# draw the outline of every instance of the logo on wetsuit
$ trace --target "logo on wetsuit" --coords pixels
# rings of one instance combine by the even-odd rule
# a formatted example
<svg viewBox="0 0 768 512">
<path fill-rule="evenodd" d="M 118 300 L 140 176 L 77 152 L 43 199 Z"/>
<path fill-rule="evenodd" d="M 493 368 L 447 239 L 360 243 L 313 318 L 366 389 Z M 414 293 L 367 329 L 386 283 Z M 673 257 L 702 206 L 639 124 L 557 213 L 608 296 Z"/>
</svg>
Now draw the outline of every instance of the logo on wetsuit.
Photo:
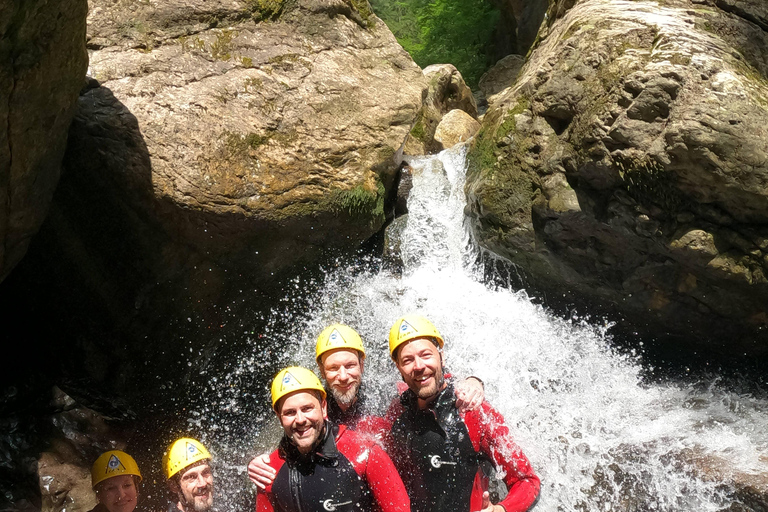
<svg viewBox="0 0 768 512">
<path fill-rule="evenodd" d="M 430 462 L 431 466 L 437 469 L 444 465 L 455 465 L 458 463 L 454 462 L 450 462 L 441 460 L 440 455 L 434 455 L 430 456 Z"/>
<path fill-rule="evenodd" d="M 354 502 L 351 500 L 346 502 L 338 503 L 333 503 L 333 499 L 328 499 L 323 502 L 323 507 L 326 511 L 333 512 L 335 511 L 337 507 L 340 507 L 346 505 L 352 504 Z"/>
</svg>

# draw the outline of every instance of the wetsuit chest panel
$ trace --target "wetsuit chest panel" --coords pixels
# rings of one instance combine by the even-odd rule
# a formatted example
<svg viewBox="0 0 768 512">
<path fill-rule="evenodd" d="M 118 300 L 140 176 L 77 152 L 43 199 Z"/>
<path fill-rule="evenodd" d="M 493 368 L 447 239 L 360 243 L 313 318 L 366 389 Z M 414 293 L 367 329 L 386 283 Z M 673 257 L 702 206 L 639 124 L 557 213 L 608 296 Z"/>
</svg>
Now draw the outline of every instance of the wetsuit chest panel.
<svg viewBox="0 0 768 512">
<path fill-rule="evenodd" d="M 339 454 L 338 458 L 317 460 L 315 464 L 302 466 L 288 462 L 283 465 L 272 486 L 276 509 L 286 512 L 358 512 L 372 510 L 372 495 L 366 482 L 357 474 L 352 465 L 343 455 Z"/>
<path fill-rule="evenodd" d="M 393 434 L 408 459 L 411 474 L 403 478 L 412 500 L 412 510 L 416 512 L 464 510 L 469 510 L 472 487 L 478 467 L 477 457 L 471 442 L 466 426 L 454 408 L 439 422 L 431 410 L 418 411 L 412 414 L 402 416 L 396 423 Z"/>
</svg>

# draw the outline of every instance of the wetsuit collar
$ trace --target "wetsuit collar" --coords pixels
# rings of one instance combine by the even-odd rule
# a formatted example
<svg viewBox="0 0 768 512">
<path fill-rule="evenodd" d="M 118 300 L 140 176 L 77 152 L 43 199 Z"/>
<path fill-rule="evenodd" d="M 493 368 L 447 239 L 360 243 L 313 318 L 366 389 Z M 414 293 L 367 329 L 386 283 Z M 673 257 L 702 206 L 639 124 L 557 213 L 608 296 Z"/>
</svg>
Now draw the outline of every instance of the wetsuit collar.
<svg viewBox="0 0 768 512">
<path fill-rule="evenodd" d="M 433 410 L 438 412 L 442 411 L 447 407 L 454 407 L 455 401 L 455 396 L 453 384 L 450 380 L 446 379 L 446 387 L 437 393 L 436 398 L 427 405 L 427 410 Z M 418 397 L 409 389 L 402 393 L 400 400 L 402 405 L 408 410 L 411 411 L 419 410 Z"/>
<path fill-rule="evenodd" d="M 285 460 L 301 464 L 313 464 L 319 461 L 331 461 L 339 457 L 339 453 L 335 444 L 335 438 L 339 432 L 339 427 L 326 419 L 324 426 L 324 430 L 323 434 L 316 445 L 311 452 L 305 455 L 300 453 L 297 446 L 291 442 L 288 437 L 284 436 L 281 440 L 279 446 L 279 453 Z"/>
<path fill-rule="evenodd" d="M 336 424 L 343 425 L 353 425 L 357 423 L 361 417 L 365 416 L 367 409 L 364 389 L 364 385 L 361 384 L 357 394 L 357 398 L 351 406 L 345 411 L 343 411 L 332 395 L 329 389 L 326 387 L 327 396 L 328 418 Z"/>
</svg>

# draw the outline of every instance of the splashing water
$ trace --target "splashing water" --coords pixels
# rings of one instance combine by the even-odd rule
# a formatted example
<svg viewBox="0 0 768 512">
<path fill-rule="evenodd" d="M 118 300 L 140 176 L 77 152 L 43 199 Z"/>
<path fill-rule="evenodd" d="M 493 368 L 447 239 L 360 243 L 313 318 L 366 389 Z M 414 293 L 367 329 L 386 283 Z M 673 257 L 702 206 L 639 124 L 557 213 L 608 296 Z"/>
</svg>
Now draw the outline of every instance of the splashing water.
<svg viewBox="0 0 768 512">
<path fill-rule="evenodd" d="M 394 320 L 405 313 L 417 312 L 431 319 L 446 339 L 445 354 L 446 367 L 459 378 L 475 375 L 483 379 L 488 401 L 503 413 L 516 440 L 543 481 L 538 511 L 724 510 L 738 502 L 733 476 L 748 480 L 768 473 L 768 400 L 723 390 L 715 384 L 702 388 L 642 383 L 640 363 L 611 349 L 608 327 L 558 319 L 530 301 L 525 293 L 487 287 L 475 265 L 477 251 L 463 223 L 465 147 L 457 147 L 434 157 L 415 159 L 407 225 L 401 238 L 402 275 L 386 271 L 362 271 L 354 266 L 330 271 L 312 300 L 309 313 L 293 315 L 291 299 L 271 313 L 294 326 L 289 332 L 265 333 L 283 353 L 276 358 L 277 367 L 296 362 L 314 370 L 314 337 L 331 322 L 344 322 L 358 330 L 366 344 L 365 387 L 370 399 L 382 410 L 392 401 L 399 376 L 387 353 L 387 333 Z M 229 501 L 243 498 L 245 463 L 255 454 L 275 447 L 279 434 L 278 424 L 269 412 L 265 381 L 262 394 L 251 395 L 247 400 L 262 400 L 265 407 L 240 425 L 220 434 L 213 442 L 220 458 L 239 461 L 229 468 L 238 475 L 218 487 L 226 508 L 236 508 Z M 224 392 L 217 388 L 219 409 L 237 409 L 242 399 Z M 231 374 L 240 374 L 260 364 L 256 355 L 242 362 Z"/>
</svg>

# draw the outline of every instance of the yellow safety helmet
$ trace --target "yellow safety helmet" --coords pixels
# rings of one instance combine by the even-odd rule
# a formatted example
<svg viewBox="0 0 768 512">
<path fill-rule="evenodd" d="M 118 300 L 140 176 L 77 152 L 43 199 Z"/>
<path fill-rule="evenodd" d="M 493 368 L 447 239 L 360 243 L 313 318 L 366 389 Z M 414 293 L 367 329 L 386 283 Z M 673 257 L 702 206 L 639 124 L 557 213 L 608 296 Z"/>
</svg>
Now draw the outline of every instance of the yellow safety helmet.
<svg viewBox="0 0 768 512">
<path fill-rule="evenodd" d="M 320 392 L 323 399 L 327 398 L 325 390 L 317 376 L 311 371 L 305 368 L 296 366 L 283 369 L 274 378 L 271 386 L 272 406 L 276 411 L 276 404 L 281 398 L 293 392 L 303 390 L 315 390 Z"/>
<path fill-rule="evenodd" d="M 363 347 L 362 340 L 358 333 L 353 329 L 348 326 L 341 324 L 333 324 L 322 331 L 317 339 L 316 348 L 316 362 L 320 364 L 321 355 L 328 351 L 341 348 L 352 349 L 359 351 L 363 358 L 365 357 L 365 351 Z"/>
<path fill-rule="evenodd" d="M 405 315 L 397 320 L 390 329 L 389 336 L 389 348 L 392 359 L 396 361 L 395 354 L 396 349 L 405 343 L 415 339 L 425 337 L 434 338 L 442 349 L 444 345 L 444 340 L 433 324 L 424 317 L 416 315 Z"/>
<path fill-rule="evenodd" d="M 194 439 L 185 437 L 175 441 L 164 454 L 162 464 L 167 479 L 171 478 L 182 470 L 200 461 L 207 459 L 211 459 L 211 455 L 202 443 Z"/>
<path fill-rule="evenodd" d="M 111 450 L 100 455 L 94 463 L 91 469 L 92 483 L 92 488 L 95 488 L 100 483 L 110 478 L 126 474 L 138 477 L 140 483 L 142 478 L 137 463 L 131 456 L 124 452 L 119 450 Z"/>
</svg>

